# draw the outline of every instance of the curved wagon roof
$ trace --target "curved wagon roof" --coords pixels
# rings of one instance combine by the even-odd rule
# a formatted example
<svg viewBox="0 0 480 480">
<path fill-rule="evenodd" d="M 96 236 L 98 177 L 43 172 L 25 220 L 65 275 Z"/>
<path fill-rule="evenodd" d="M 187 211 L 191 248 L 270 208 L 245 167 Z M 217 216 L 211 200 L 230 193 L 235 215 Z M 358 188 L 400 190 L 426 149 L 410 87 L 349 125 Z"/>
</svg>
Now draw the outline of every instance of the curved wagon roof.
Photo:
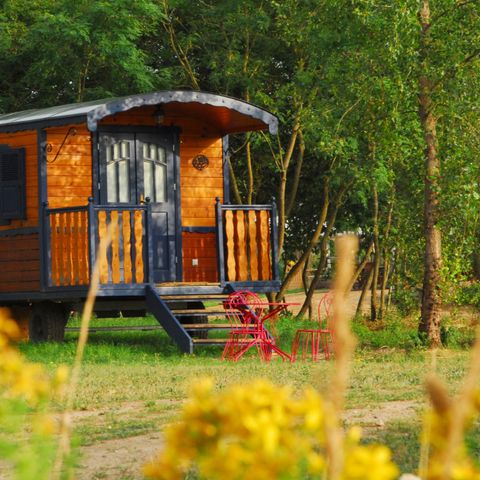
<svg viewBox="0 0 480 480">
<path fill-rule="evenodd" d="M 118 113 L 145 106 L 160 106 L 164 109 L 166 114 L 186 114 L 200 118 L 212 124 L 223 134 L 236 133 L 255 130 L 268 130 L 273 134 L 277 133 L 278 127 L 278 118 L 266 110 L 241 100 L 226 96 L 197 91 L 169 90 L 100 100 L 24 111 L 0 115 L 0 128 L 20 129 L 63 123 L 68 120 L 72 121 L 86 122 L 90 131 L 95 131 L 100 121 L 104 118 Z"/>
</svg>

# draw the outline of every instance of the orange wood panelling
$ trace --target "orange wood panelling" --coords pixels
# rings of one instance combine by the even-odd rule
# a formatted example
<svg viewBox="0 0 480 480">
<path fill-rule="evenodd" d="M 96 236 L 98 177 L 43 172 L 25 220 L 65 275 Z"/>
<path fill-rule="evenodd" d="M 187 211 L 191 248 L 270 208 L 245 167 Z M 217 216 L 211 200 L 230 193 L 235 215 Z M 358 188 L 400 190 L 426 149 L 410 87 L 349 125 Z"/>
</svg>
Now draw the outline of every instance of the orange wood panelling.
<svg viewBox="0 0 480 480">
<path fill-rule="evenodd" d="M 218 196 L 223 202 L 223 179 L 222 156 L 222 140 L 217 137 L 203 137 L 191 134 L 187 132 L 182 132 L 180 148 L 180 162 L 182 221 L 182 226 L 215 226 L 215 200 Z M 209 165 L 202 170 L 198 170 L 191 164 L 196 155 L 205 155 L 209 160 Z"/>
<path fill-rule="evenodd" d="M 92 154 L 91 135 L 84 124 L 80 124 L 47 129 L 47 143 L 52 146 L 47 155 L 47 188 L 49 207 L 55 208 L 87 205 L 88 197 L 92 196 Z M 61 149 L 60 147 L 67 133 L 71 127 L 76 129 L 75 135 L 69 135 Z"/>
<path fill-rule="evenodd" d="M 182 236 L 183 250 L 183 269 L 185 282 L 218 282 L 217 263 L 217 257 L 215 233 L 200 233 L 184 232 Z M 195 259 L 198 261 L 198 265 L 194 266 L 192 260 Z"/>
<path fill-rule="evenodd" d="M 85 285 L 89 283 L 88 240 L 88 230 L 87 211 L 73 212 L 54 213 L 49 216 L 50 221 L 51 279 L 51 285 L 56 286 Z"/>
<path fill-rule="evenodd" d="M 255 281 L 272 279 L 270 225 L 270 211 L 238 211 L 226 210 L 224 216 L 224 226 L 226 239 L 225 256 L 227 281 Z"/>
<path fill-rule="evenodd" d="M 39 242 L 39 238 L 38 234 L 29 234 L 2 238 L 0 244 L 0 292 L 10 292 L 37 291 L 40 287 Z"/>
<path fill-rule="evenodd" d="M 12 220 L 10 225 L 0 227 L 0 231 L 26 227 L 34 227 L 38 226 L 38 209 L 39 205 L 38 194 L 38 176 L 37 143 L 37 134 L 36 130 L 30 130 L 16 133 L 0 133 L 0 144 L 6 144 L 13 148 L 25 148 L 26 184 L 26 220 Z"/>
</svg>

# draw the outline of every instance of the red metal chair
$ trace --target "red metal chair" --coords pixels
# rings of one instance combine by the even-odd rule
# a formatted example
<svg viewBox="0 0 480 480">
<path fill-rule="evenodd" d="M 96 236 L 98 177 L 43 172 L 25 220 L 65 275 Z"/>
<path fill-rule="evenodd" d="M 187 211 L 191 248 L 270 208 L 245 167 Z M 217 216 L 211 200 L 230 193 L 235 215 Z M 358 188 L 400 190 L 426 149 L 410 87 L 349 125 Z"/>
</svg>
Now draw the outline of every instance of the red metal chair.
<svg viewBox="0 0 480 480">
<path fill-rule="evenodd" d="M 325 360 L 329 360 L 332 353 L 334 353 L 334 338 L 332 308 L 333 294 L 329 291 L 321 297 L 318 307 L 318 315 L 317 319 L 319 326 L 318 328 L 310 328 L 298 329 L 294 338 L 291 355 L 292 361 L 296 360 L 299 350 L 301 350 L 303 359 L 305 360 L 309 351 L 311 352 L 312 360 L 317 362 L 320 358 L 320 352 L 322 349 Z"/>
<path fill-rule="evenodd" d="M 274 317 L 287 304 L 271 304 L 263 302 L 255 293 L 247 291 L 241 291 L 232 293 L 224 303 L 224 307 L 231 324 L 231 330 L 221 358 L 237 361 L 252 347 L 256 347 L 261 359 L 265 361 L 271 360 L 273 352 L 279 355 L 282 359 L 286 359 L 290 360 L 290 356 L 284 352 L 275 345 L 275 340 L 265 327 L 265 321 Z M 268 310 L 271 305 L 273 310 Z"/>
</svg>

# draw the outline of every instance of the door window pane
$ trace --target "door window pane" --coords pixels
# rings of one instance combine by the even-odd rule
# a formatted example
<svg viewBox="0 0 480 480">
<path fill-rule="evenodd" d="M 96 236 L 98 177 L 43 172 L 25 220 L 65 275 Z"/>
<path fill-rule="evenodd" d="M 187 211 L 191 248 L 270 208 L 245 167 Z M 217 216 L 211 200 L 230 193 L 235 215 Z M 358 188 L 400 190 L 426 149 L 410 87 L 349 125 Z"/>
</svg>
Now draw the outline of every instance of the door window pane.
<svg viewBox="0 0 480 480">
<path fill-rule="evenodd" d="M 144 192 L 145 198 L 150 198 L 150 200 L 154 201 L 156 200 L 153 195 L 154 191 L 154 177 L 153 173 L 154 165 L 152 162 L 145 160 L 144 163 Z"/>
<path fill-rule="evenodd" d="M 167 168 L 166 164 L 157 163 L 155 166 L 155 196 L 158 202 L 167 202 Z"/>
<path fill-rule="evenodd" d="M 130 199 L 129 169 L 131 157 L 131 144 L 127 141 L 121 141 L 107 147 L 106 153 L 107 167 L 107 201 L 110 203 L 129 203 Z"/>
<path fill-rule="evenodd" d="M 164 148 L 152 143 L 148 144 L 143 144 L 143 150 L 144 157 L 143 161 L 144 169 L 144 181 L 145 197 L 149 197 L 153 203 L 162 203 L 167 201 L 167 174 L 166 153 Z"/>
</svg>

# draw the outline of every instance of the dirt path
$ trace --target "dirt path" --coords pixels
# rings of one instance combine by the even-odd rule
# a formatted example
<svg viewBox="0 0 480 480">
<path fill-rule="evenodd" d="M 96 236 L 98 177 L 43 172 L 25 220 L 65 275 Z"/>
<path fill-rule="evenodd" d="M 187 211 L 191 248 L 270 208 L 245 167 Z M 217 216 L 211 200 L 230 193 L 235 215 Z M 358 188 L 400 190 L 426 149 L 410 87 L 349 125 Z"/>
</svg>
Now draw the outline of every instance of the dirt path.
<svg viewBox="0 0 480 480">
<path fill-rule="evenodd" d="M 79 466 L 77 480 L 98 480 L 102 479 L 123 480 L 143 479 L 142 473 L 142 466 L 149 460 L 154 458 L 157 453 L 161 450 L 163 443 L 163 436 L 159 433 L 148 434 L 126 438 L 109 440 L 97 443 L 91 446 L 81 448 L 81 460 Z"/>
</svg>

